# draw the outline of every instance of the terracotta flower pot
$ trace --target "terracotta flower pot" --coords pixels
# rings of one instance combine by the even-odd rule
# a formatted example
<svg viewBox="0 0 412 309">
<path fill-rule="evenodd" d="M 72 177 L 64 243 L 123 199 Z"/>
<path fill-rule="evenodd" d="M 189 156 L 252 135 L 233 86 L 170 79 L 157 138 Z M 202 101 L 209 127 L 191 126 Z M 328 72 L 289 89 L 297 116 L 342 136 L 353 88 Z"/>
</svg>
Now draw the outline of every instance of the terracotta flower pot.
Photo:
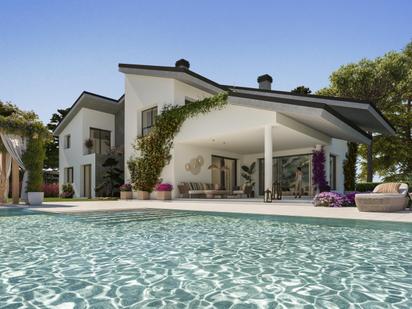
<svg viewBox="0 0 412 309">
<path fill-rule="evenodd" d="M 171 191 L 158 191 L 156 192 L 157 200 L 171 200 Z"/>
<path fill-rule="evenodd" d="M 140 200 L 149 200 L 150 198 L 150 193 L 146 191 L 137 191 L 137 198 Z"/>
<path fill-rule="evenodd" d="M 121 200 L 125 200 L 132 199 L 133 197 L 132 191 L 121 191 L 120 194 L 120 198 Z"/>
</svg>

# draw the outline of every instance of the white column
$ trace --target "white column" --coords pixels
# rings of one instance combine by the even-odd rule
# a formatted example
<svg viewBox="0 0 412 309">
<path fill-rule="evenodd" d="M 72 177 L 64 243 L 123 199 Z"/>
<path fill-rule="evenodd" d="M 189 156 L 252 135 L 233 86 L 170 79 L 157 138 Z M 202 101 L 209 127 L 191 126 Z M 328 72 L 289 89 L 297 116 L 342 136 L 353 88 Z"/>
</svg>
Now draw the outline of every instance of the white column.
<svg viewBox="0 0 412 309">
<path fill-rule="evenodd" d="M 265 126 L 264 135 L 264 170 L 265 174 L 264 185 L 264 190 L 266 191 L 267 189 L 272 190 L 272 176 L 273 162 L 272 164 L 273 156 L 273 152 L 272 131 L 272 127 L 271 125 L 267 125 Z"/>
</svg>

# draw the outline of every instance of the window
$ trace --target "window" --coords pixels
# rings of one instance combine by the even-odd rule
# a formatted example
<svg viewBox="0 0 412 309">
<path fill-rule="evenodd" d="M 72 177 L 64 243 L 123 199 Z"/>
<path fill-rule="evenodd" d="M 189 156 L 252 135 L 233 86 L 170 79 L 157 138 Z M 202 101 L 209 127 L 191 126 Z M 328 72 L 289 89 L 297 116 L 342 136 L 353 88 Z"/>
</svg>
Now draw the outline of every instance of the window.
<svg viewBox="0 0 412 309">
<path fill-rule="evenodd" d="M 336 156 L 334 155 L 330 155 L 330 173 L 329 178 L 330 176 L 330 182 L 329 184 L 331 188 L 331 190 L 336 190 Z"/>
<path fill-rule="evenodd" d="M 312 195 L 312 185 L 311 164 L 312 158 L 310 154 L 304 154 L 300 155 L 296 155 L 277 157 L 273 157 L 272 166 L 272 179 L 273 183 L 280 183 L 283 196 L 294 196 L 296 185 L 296 172 L 298 167 L 300 167 L 303 175 L 302 178 L 302 193 L 304 196 L 308 196 Z M 263 195 L 265 190 L 264 185 L 264 158 L 259 159 L 259 194 Z"/>
<path fill-rule="evenodd" d="M 67 135 L 65 136 L 64 137 L 64 147 L 65 149 L 69 149 L 71 146 L 71 135 Z"/>
<path fill-rule="evenodd" d="M 153 125 L 154 125 L 157 114 L 157 107 L 155 107 L 142 111 L 142 135 L 145 136 L 149 132 Z"/>
<path fill-rule="evenodd" d="M 111 133 L 110 131 L 93 128 L 90 128 L 90 138 L 93 142 L 92 151 L 92 153 L 101 154 L 105 154 L 109 152 L 111 147 Z"/>
<path fill-rule="evenodd" d="M 73 183 L 73 167 L 69 167 L 64 169 L 64 182 L 67 183 Z"/>
</svg>

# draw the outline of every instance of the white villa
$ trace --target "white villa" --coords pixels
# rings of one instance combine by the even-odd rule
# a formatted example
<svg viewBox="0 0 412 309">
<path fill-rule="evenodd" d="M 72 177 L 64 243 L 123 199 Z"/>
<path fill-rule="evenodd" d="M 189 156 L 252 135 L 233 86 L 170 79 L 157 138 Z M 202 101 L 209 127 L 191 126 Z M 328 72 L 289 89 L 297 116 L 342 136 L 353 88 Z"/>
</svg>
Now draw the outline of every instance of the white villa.
<svg viewBox="0 0 412 309">
<path fill-rule="evenodd" d="M 256 162 L 256 171 L 253 175 L 255 196 L 260 195 L 275 182 L 280 184 L 283 195 L 293 195 L 296 168 L 301 167 L 303 174 L 303 195 L 313 195 L 311 159 L 312 151 L 323 146 L 327 158 L 325 166 L 327 178 L 332 190 L 343 192 L 344 188 L 343 163 L 347 149 L 347 141 L 367 144 L 371 142 L 370 134 L 375 133 L 394 135 L 394 129 L 371 102 L 340 98 L 309 95 L 299 95 L 288 92 L 271 90 L 272 79 L 268 74 L 258 77 L 258 88 L 222 85 L 190 70 L 188 61 L 181 59 L 173 66 L 162 66 L 119 64 L 119 71 L 125 75 L 125 92 L 119 99 L 112 99 L 84 91 L 73 105 L 69 113 L 55 130 L 55 135 L 59 137 L 60 184 L 72 182 L 77 197 L 95 197 L 95 188 L 102 178 L 102 164 L 111 146 L 123 149 L 122 167 L 126 183 L 130 177 L 127 167 L 127 159 L 135 153 L 132 145 L 137 137 L 146 134 L 154 123 L 156 115 L 161 112 L 164 105 L 174 104 L 183 105 L 224 91 L 229 94 L 228 105 L 224 108 L 186 121 L 175 139 L 171 162 L 162 172 L 162 180 L 173 185 L 173 197 L 180 196 L 179 185 L 183 183 L 200 184 L 208 184 L 230 191 L 242 186 L 244 180 L 241 176 L 241 166 Z M 93 142 L 93 149 L 88 149 L 84 143 L 90 138 Z"/>
</svg>

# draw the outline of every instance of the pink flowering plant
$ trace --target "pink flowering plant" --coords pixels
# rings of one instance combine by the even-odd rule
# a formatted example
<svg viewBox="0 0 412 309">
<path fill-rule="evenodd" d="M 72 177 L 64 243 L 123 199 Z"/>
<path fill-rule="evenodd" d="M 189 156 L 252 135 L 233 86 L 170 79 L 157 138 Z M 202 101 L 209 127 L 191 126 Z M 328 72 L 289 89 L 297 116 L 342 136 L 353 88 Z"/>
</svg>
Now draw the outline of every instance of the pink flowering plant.
<svg viewBox="0 0 412 309">
<path fill-rule="evenodd" d="M 173 190 L 173 186 L 171 184 L 167 183 L 160 183 L 156 185 L 155 188 L 156 191 L 171 191 Z"/>
<path fill-rule="evenodd" d="M 322 192 L 318 194 L 317 194 L 313 200 L 313 202 L 314 206 L 323 207 L 351 207 L 355 205 L 355 203 L 354 198 L 356 193 L 353 192 L 346 195 L 335 192 Z"/>
<path fill-rule="evenodd" d="M 120 191 L 127 192 L 132 191 L 132 185 L 130 183 L 126 183 L 122 185 L 119 188 Z"/>
</svg>

